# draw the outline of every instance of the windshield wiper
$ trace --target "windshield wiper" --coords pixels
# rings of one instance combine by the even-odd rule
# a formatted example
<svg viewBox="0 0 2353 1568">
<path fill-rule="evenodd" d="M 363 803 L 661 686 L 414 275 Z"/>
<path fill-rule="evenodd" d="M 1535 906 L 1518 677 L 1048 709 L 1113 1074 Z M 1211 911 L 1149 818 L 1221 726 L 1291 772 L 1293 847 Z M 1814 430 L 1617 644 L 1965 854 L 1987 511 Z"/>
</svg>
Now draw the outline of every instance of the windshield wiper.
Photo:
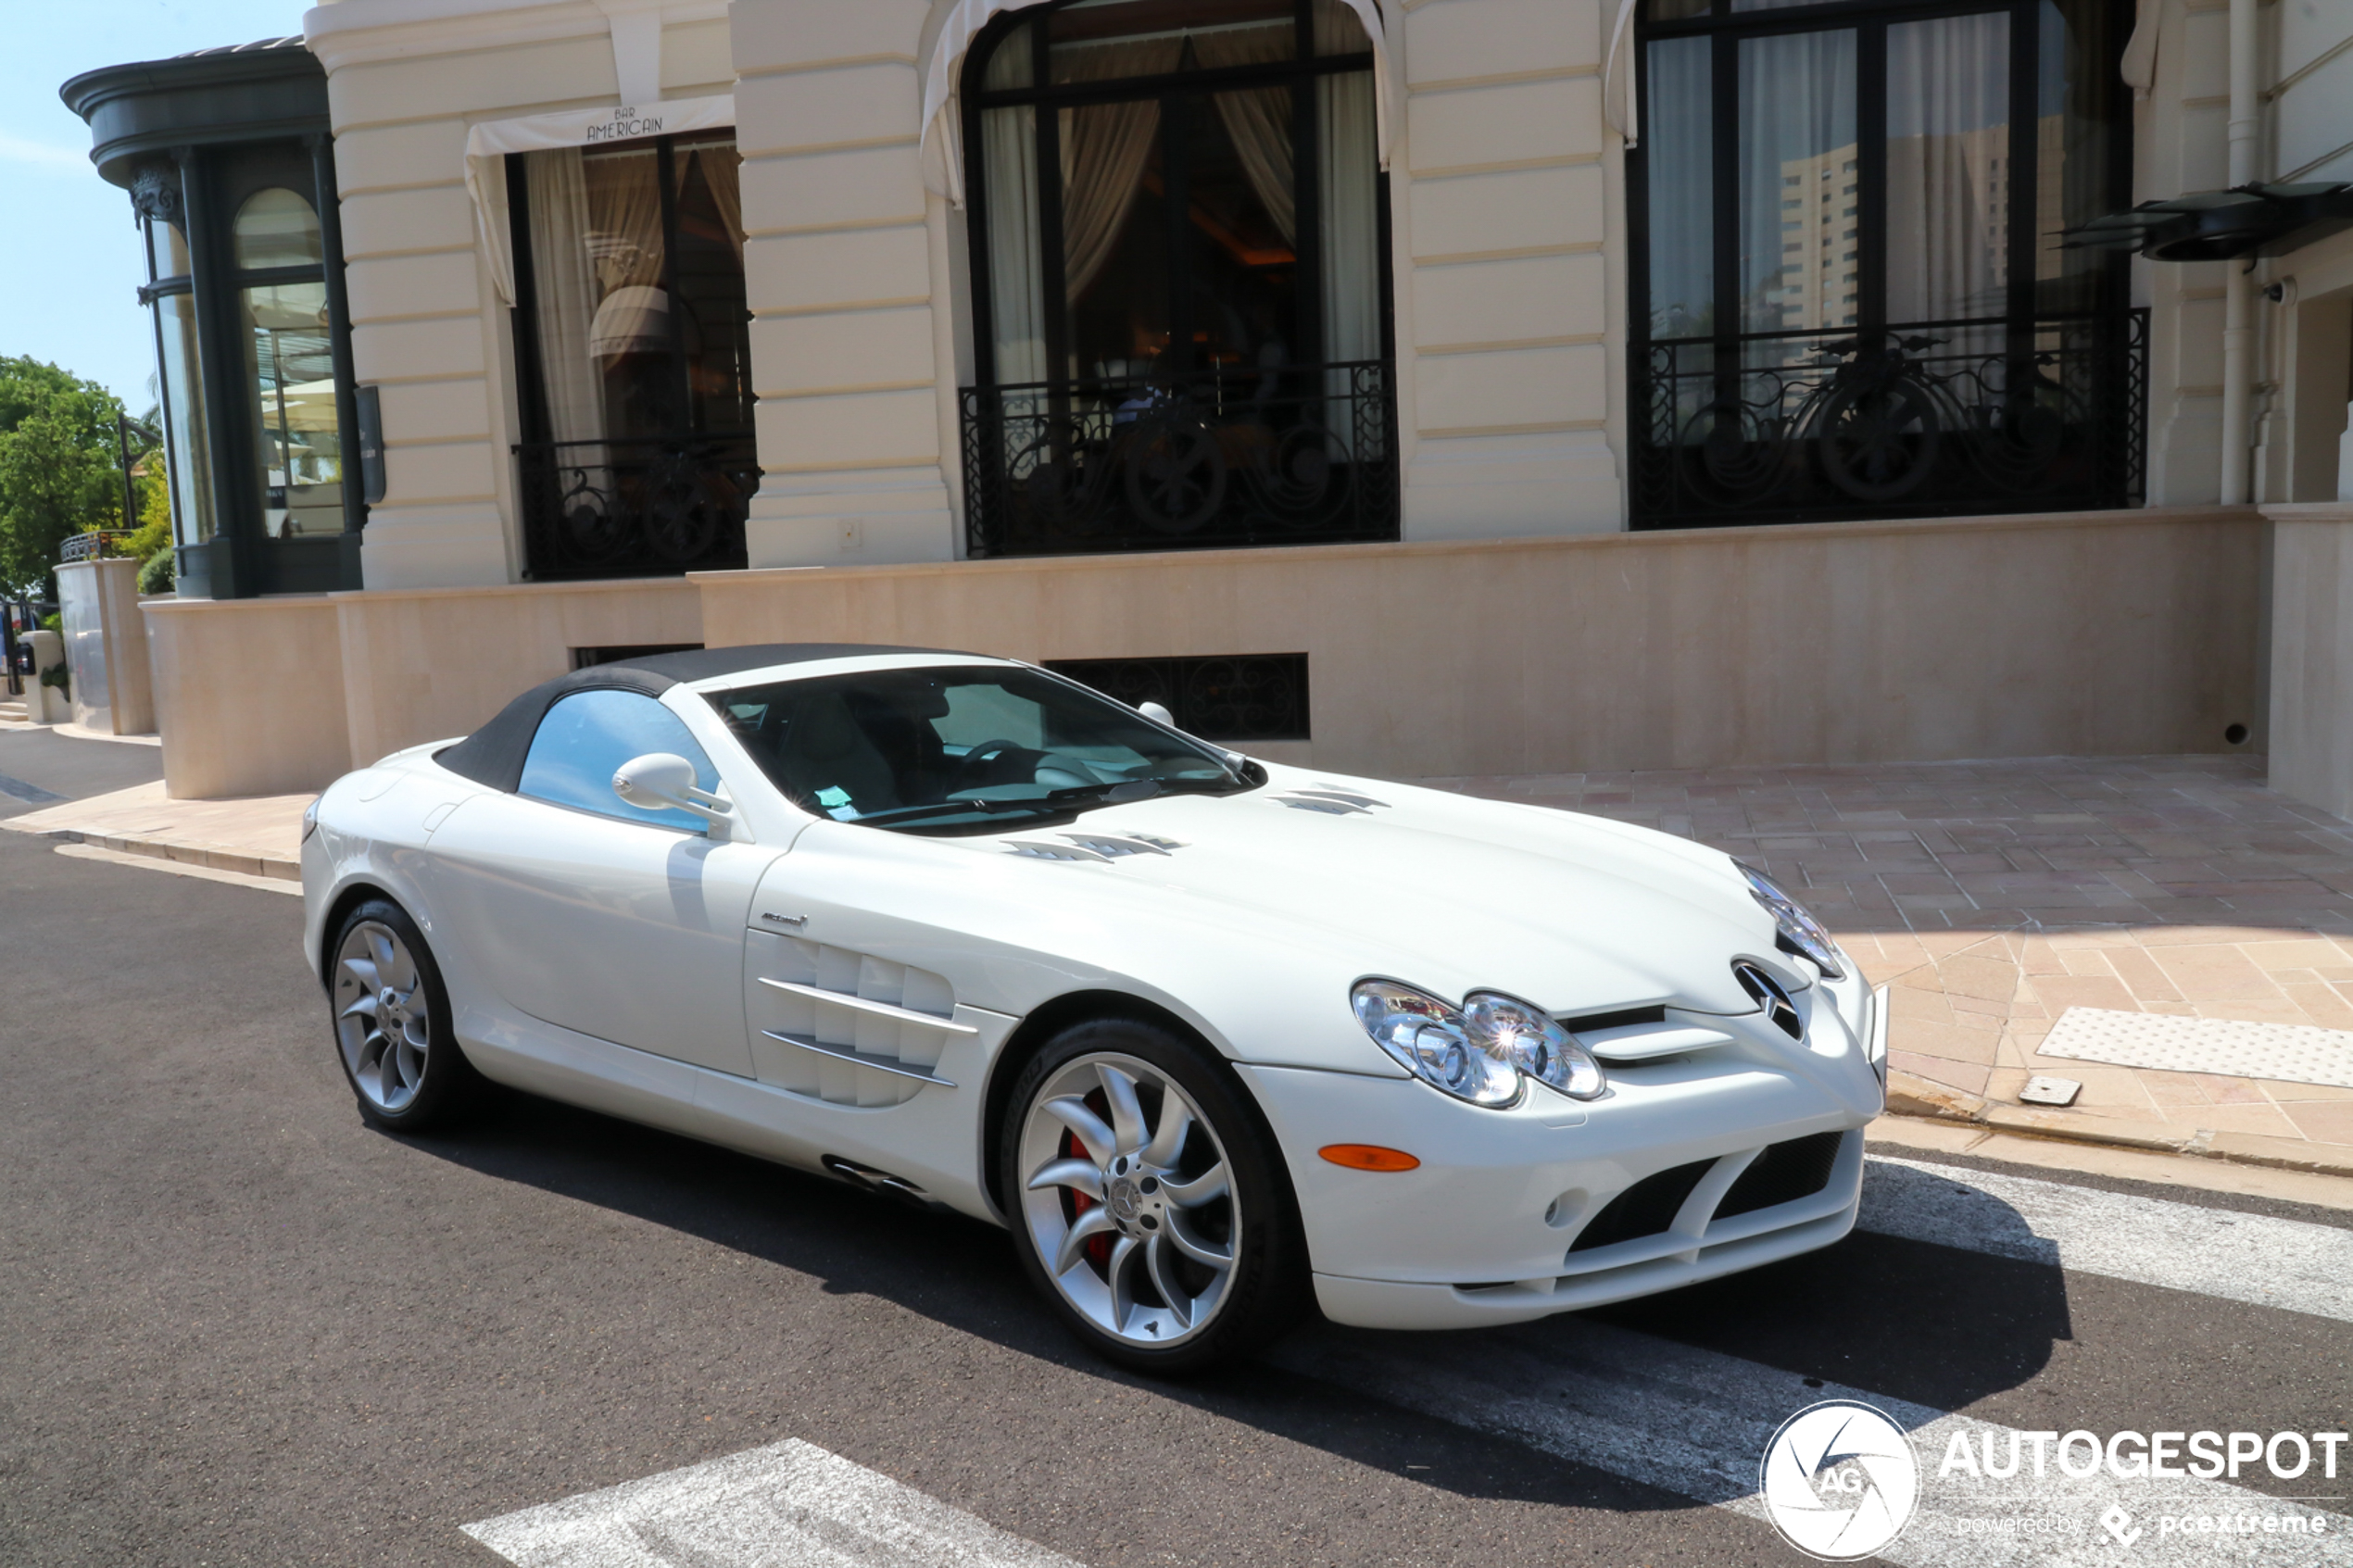
<svg viewBox="0 0 2353 1568">
<path fill-rule="evenodd" d="M 1163 781 L 1140 780 L 1073 786 L 1053 790 L 1041 797 L 979 797 L 884 809 L 848 820 L 858 824 L 912 822 L 967 813 L 1052 815 L 1096 804 L 1119 804 L 1150 798 L 1162 793 Z"/>
</svg>

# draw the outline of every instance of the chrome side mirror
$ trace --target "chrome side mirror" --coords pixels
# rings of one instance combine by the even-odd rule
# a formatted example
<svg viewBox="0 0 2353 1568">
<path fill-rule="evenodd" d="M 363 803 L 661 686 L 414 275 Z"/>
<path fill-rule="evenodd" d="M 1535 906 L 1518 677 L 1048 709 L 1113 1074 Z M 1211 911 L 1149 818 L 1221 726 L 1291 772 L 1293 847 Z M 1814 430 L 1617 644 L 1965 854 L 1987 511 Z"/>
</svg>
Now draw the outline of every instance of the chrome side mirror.
<svg viewBox="0 0 2353 1568">
<path fill-rule="evenodd" d="M 623 764 L 612 777 L 613 793 L 627 805 L 647 810 L 679 809 L 698 815 L 714 825 L 733 821 L 735 808 L 724 797 L 697 788 L 697 771 L 694 763 L 677 754 L 656 753 L 640 756 Z"/>
</svg>

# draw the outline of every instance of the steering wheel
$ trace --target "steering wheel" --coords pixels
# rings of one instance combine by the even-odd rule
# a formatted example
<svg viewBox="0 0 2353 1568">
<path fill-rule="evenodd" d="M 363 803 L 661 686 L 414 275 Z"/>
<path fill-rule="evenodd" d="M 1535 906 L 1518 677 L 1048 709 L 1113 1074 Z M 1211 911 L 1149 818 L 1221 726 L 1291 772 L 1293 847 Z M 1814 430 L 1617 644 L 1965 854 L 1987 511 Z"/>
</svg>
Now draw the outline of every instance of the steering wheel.
<svg viewBox="0 0 2353 1568">
<path fill-rule="evenodd" d="M 956 788 L 966 787 L 978 772 L 1003 757 L 1030 749 L 1008 739 L 995 738 L 974 746 L 959 761 Z"/>
</svg>

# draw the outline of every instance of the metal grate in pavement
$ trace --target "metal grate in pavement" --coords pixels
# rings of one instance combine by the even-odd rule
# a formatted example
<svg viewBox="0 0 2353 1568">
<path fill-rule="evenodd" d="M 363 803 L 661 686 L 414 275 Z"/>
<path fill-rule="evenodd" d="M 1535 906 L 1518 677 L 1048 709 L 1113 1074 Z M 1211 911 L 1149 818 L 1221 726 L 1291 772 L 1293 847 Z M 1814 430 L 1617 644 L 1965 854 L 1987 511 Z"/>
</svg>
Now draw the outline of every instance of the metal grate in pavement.
<svg viewBox="0 0 2353 1568">
<path fill-rule="evenodd" d="M 2138 1068 L 2353 1087 L 2353 1033 L 2321 1028 L 2078 1007 L 2068 1008 L 2035 1051 L 2039 1055 Z"/>
</svg>

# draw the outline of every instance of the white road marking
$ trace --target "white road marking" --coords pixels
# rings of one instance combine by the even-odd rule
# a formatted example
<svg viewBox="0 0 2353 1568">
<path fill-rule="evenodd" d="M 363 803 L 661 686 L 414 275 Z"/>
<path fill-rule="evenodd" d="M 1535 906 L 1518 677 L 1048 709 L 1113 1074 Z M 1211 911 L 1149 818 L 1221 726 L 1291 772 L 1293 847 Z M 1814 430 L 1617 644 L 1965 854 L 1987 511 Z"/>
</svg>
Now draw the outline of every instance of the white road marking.
<svg viewBox="0 0 2353 1568">
<path fill-rule="evenodd" d="M 1874 1156 L 1867 1161 L 1859 1229 L 2214 1297 L 2353 1322 L 2353 1230 L 2128 1195 L 2002 1173 Z"/>
<path fill-rule="evenodd" d="M 2016 1480 L 1985 1480 L 1938 1474 L 1955 1434 L 1995 1441 L 1997 1458 L 2007 1462 L 2010 1429 L 1834 1384 L 1810 1386 L 1798 1374 L 1584 1320 L 1562 1320 L 1529 1330 L 1456 1335 L 1380 1336 L 1336 1331 L 1295 1336 L 1273 1359 L 1289 1369 L 1652 1486 L 1764 1520 L 1758 1471 L 1769 1436 L 1787 1417 L 1821 1399 L 1854 1399 L 1880 1409 L 1909 1432 L 1923 1472 L 1919 1510 L 1902 1536 L 1878 1557 L 1908 1568 L 1984 1568 L 2024 1562 L 2057 1565 L 2128 1560 L 2098 1522 L 2111 1506 L 2121 1507 L 2140 1532 L 2128 1561 L 2159 1568 L 2225 1562 L 2299 1567 L 2353 1563 L 2353 1523 L 2334 1501 L 2323 1535 L 2159 1535 L 2159 1517 L 2311 1517 L 2315 1505 L 2276 1501 L 2224 1481 L 2070 1479 L 2050 1464 L 2045 1478 L 2034 1479 L 2029 1443 Z M 2301 1491 L 2344 1494 L 2350 1450 L 2340 1455 L 2338 1482 L 2309 1481 Z M 2021 1535 L 2007 1522 L 2023 1517 L 2047 1525 Z"/>
<path fill-rule="evenodd" d="M 804 1441 L 787 1441 L 463 1526 L 466 1533 L 521 1568 L 1078 1568 L 1082 1566 L 879 1474 Z"/>
</svg>

